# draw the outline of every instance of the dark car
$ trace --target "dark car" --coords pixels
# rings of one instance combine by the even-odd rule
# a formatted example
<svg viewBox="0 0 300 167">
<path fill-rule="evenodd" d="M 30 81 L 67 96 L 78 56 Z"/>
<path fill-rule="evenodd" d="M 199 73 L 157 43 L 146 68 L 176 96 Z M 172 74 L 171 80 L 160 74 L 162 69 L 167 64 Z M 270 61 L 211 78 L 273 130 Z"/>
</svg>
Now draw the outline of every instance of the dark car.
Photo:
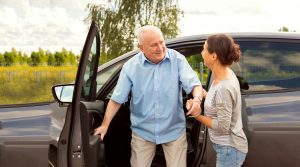
<svg viewBox="0 0 300 167">
<path fill-rule="evenodd" d="M 38 122 L 39 118 L 44 120 L 32 126 L 30 133 L 22 132 L 28 136 L 33 136 L 34 126 L 38 134 L 30 138 L 35 142 L 23 141 L 16 132 L 14 138 L 7 133 L 1 136 L 1 131 L 6 129 L 7 121 L 2 123 L 3 128 L 0 132 L 0 164 L 4 166 L 38 166 L 47 165 L 44 154 L 47 149 L 49 166 L 71 167 L 76 166 L 111 166 L 122 167 L 130 166 L 130 144 L 131 136 L 129 103 L 124 103 L 110 124 L 107 135 L 101 143 L 98 137 L 92 135 L 94 129 L 100 125 L 104 115 L 106 106 L 115 87 L 123 64 L 139 51 L 136 50 L 125 54 L 99 67 L 100 47 L 100 38 L 96 24 L 92 23 L 83 51 L 74 84 L 53 86 L 53 94 L 57 102 L 38 106 L 21 106 L 22 110 L 30 111 L 41 110 L 45 113 L 51 112 L 51 117 L 42 116 L 36 117 L 34 122 Z M 300 162 L 300 146 L 300 34 L 290 33 L 237 33 L 230 34 L 241 47 L 242 55 L 240 62 L 231 66 L 240 82 L 243 106 L 242 111 L 243 124 L 249 145 L 249 151 L 244 163 L 245 167 L 286 166 L 298 166 Z M 215 154 L 208 136 L 207 127 L 196 121 L 191 117 L 186 117 L 186 128 L 188 143 L 188 156 L 187 163 L 189 167 L 215 166 Z M 206 90 L 210 90 L 211 78 L 210 71 L 202 72 L 206 70 L 198 60 L 205 41 L 208 35 L 200 35 L 173 39 L 166 42 L 168 48 L 174 49 L 185 55 L 188 61 L 199 74 L 201 80 Z M 166 166 L 161 146 L 158 146 L 152 166 Z M 185 102 L 191 96 L 183 91 L 182 95 Z M 21 155 L 17 153 L 16 149 L 21 150 L 23 156 L 27 156 L 27 160 L 22 159 Z M 18 108 L 8 108 L 12 111 L 18 111 Z M 32 157 L 43 157 L 41 161 Z M 20 163 L 16 162 L 15 154 Z M 26 149 L 31 151 L 24 153 Z M 8 139 L 13 141 L 13 145 Z"/>
</svg>

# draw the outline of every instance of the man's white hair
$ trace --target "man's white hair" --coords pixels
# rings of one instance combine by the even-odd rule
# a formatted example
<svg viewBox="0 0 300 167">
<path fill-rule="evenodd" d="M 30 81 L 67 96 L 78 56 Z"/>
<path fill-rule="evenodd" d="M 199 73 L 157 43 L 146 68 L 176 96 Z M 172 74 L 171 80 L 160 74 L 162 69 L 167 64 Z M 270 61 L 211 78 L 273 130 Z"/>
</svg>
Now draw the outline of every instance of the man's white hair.
<svg viewBox="0 0 300 167">
<path fill-rule="evenodd" d="M 137 29 L 136 33 L 137 41 L 138 39 L 138 43 L 140 46 L 143 42 L 143 36 L 145 32 L 154 31 L 155 31 L 159 33 L 163 36 L 163 34 L 160 29 L 160 28 L 157 27 L 152 25 L 147 25 L 143 26 Z"/>
</svg>

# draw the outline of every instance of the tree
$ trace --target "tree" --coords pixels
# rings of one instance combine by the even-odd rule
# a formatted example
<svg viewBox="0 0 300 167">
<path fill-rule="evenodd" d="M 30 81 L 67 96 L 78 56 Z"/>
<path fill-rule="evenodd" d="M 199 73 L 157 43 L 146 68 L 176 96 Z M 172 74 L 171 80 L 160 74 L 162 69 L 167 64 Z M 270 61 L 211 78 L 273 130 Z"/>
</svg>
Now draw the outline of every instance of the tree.
<svg viewBox="0 0 300 167">
<path fill-rule="evenodd" d="M 64 57 L 62 52 L 55 52 L 54 56 L 55 60 L 57 66 L 60 66 L 64 64 L 65 62 L 65 57 Z"/>
<path fill-rule="evenodd" d="M 12 47 L 11 52 L 7 52 L 7 50 L 3 55 L 3 56 L 5 60 L 5 64 L 8 66 L 14 65 L 20 63 L 21 55 L 20 56 L 14 47 L 13 49 Z"/>
<path fill-rule="evenodd" d="M 22 52 L 20 51 L 18 51 L 14 48 L 12 48 L 10 54 L 11 52 L 11 55 L 13 59 L 13 64 L 12 65 L 22 64 Z"/>
<path fill-rule="evenodd" d="M 31 51 L 31 58 L 32 66 L 36 66 L 40 65 L 41 61 L 41 57 L 38 52 L 33 51 L 32 53 Z"/>
<path fill-rule="evenodd" d="M 15 62 L 13 55 L 11 52 L 6 52 L 8 51 L 4 52 L 4 58 L 7 66 L 10 66 L 14 64 Z"/>
<path fill-rule="evenodd" d="M 48 56 L 48 61 L 47 62 L 48 66 L 54 66 L 56 63 L 55 58 L 53 54 L 47 54 Z"/>
<path fill-rule="evenodd" d="M 92 20 L 95 21 L 100 29 L 101 37 L 101 63 L 108 61 L 129 51 L 134 48 L 135 36 L 134 32 L 138 27 L 150 24 L 159 27 L 162 31 L 166 39 L 176 37 L 179 33 L 179 29 L 178 24 L 183 12 L 179 9 L 177 0 L 110 0 L 110 6 L 102 5 L 88 4 L 87 7 L 90 12 L 88 16 L 85 20 L 86 23 L 90 23 Z"/>
<path fill-rule="evenodd" d="M 40 56 L 41 62 L 40 61 L 41 65 L 46 65 L 48 61 L 48 57 L 44 50 L 41 48 L 39 48 L 38 51 L 38 55 Z"/>
<path fill-rule="evenodd" d="M 4 55 L 0 53 L 0 66 L 5 66 L 6 64 L 5 60 Z"/>
<path fill-rule="evenodd" d="M 51 53 L 49 50 L 45 51 L 41 48 L 38 49 L 38 51 L 32 51 L 29 56 L 25 53 L 22 53 L 22 51 L 17 51 L 16 49 L 12 48 L 10 52 L 7 51 L 2 54 L 1 52 L 0 55 L 0 66 L 4 66 L 21 65 L 28 64 L 32 66 L 47 65 L 51 66 L 58 65 L 58 66 L 67 64 L 72 65 L 77 65 L 77 59 L 78 55 L 75 55 L 72 51 L 68 51 L 64 48 L 63 47 L 61 52 L 55 52 L 55 54 Z"/>
<path fill-rule="evenodd" d="M 22 53 L 22 51 L 18 51 L 17 56 L 18 54 L 19 63 L 22 65 L 27 63 L 27 59 L 28 59 L 27 55 Z"/>
<path fill-rule="evenodd" d="M 71 51 L 69 51 L 68 54 L 68 61 L 71 65 L 75 65 L 76 63 L 76 55 Z"/>
<path fill-rule="evenodd" d="M 297 32 L 294 30 L 290 30 L 286 27 L 284 26 L 282 27 L 277 31 L 282 32 Z"/>
</svg>

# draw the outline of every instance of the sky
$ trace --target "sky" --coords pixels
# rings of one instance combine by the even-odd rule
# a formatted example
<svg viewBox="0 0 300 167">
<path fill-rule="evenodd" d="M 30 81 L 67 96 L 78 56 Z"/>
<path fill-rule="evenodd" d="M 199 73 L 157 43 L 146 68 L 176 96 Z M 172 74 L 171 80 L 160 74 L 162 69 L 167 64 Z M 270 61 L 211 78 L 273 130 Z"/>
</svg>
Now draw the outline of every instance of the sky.
<svg viewBox="0 0 300 167">
<path fill-rule="evenodd" d="M 62 47 L 72 51 L 77 54 L 81 52 L 88 31 L 87 26 L 83 20 L 87 17 L 88 13 L 86 9 L 86 4 L 91 3 L 104 3 L 108 0 L 0 0 L 0 53 L 6 51 L 10 51 L 12 47 L 23 52 L 29 53 L 32 51 L 36 51 L 40 48 L 52 51 L 60 51 Z M 207 33 L 234 32 L 276 32 L 283 26 L 300 33 L 300 1 L 296 0 L 224 0 L 178 0 L 180 8 L 184 11 L 184 15 L 181 19 L 179 25 L 181 33 L 178 36 L 184 36 Z"/>
</svg>

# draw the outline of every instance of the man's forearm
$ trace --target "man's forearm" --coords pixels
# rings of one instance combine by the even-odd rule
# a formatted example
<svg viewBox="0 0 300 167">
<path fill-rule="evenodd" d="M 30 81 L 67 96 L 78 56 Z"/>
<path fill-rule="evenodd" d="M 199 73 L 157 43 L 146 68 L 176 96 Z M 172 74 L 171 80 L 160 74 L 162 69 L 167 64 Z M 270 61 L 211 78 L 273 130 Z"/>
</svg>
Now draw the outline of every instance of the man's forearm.
<svg viewBox="0 0 300 167">
<path fill-rule="evenodd" d="M 197 97 L 201 102 L 202 98 L 202 87 L 203 86 L 199 85 L 194 87 L 192 92 L 193 96 L 193 97 Z"/>
<path fill-rule="evenodd" d="M 122 105 L 112 100 L 110 100 L 107 107 L 104 118 L 102 124 L 103 125 L 107 126 L 108 127 L 111 121 L 115 115 L 118 111 L 121 106 Z"/>
</svg>

